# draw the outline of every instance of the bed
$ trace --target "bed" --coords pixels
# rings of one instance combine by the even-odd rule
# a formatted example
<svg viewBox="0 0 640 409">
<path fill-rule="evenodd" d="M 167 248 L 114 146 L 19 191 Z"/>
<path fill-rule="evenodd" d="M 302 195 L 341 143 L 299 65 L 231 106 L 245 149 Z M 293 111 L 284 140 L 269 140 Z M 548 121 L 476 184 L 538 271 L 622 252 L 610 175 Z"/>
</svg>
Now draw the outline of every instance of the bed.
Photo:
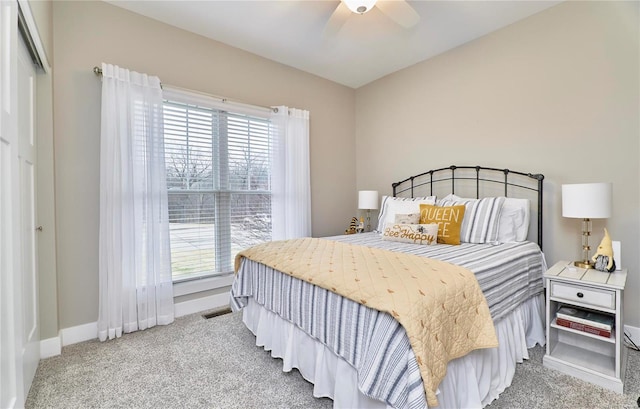
<svg viewBox="0 0 640 409">
<path fill-rule="evenodd" d="M 333 398 L 334 407 L 347 408 L 465 408 L 486 406 L 510 385 L 517 363 L 528 358 L 527 348 L 545 344 L 542 275 L 546 268 L 542 247 L 542 197 L 543 175 L 477 166 L 450 166 L 425 172 L 392 184 L 393 195 L 383 196 L 377 228 L 374 232 L 295 241 L 274 242 L 240 255 L 236 260 L 237 273 L 231 291 L 231 309 L 243 311 L 243 322 L 256 336 L 256 343 L 283 360 L 283 370 L 298 369 L 303 377 L 314 384 L 314 396 Z M 336 288 L 330 281 L 354 274 L 358 283 L 344 284 L 363 288 L 359 279 L 366 264 L 372 287 L 380 287 L 372 271 L 376 265 L 384 279 L 399 261 L 413 263 L 402 291 L 414 292 L 411 279 L 432 280 L 428 286 L 418 285 L 419 299 L 436 299 L 432 293 L 425 295 L 421 290 L 441 292 L 434 281 L 448 281 L 453 275 L 468 272 L 481 292 L 482 303 L 468 308 L 461 298 L 441 304 L 442 313 L 416 304 L 410 299 L 405 310 L 399 310 L 404 294 L 383 294 L 395 298 L 393 308 L 380 307 L 369 298 Z M 392 235 L 394 227 L 429 226 L 429 214 L 448 214 L 457 208 L 463 212 L 457 227 L 459 244 L 417 245 L 416 235 Z M 330 268 L 321 264 L 306 252 L 285 255 L 281 246 L 292 247 L 321 247 L 324 251 L 318 260 L 336 252 L 335 258 L 345 259 L 345 254 L 364 254 L 339 267 L 329 262 Z M 414 272 L 423 267 L 422 263 L 440 276 L 428 278 Z M 468 289 L 449 291 L 467 299 L 473 291 Z M 476 311 L 474 317 L 458 316 L 454 310 Z M 448 333 L 454 322 L 467 334 Z M 482 317 L 485 307 L 491 327 L 488 334 Z M 438 239 L 449 242 L 439 220 Z M 419 322 L 407 324 L 407 314 L 418 315 Z M 269 259 L 275 255 L 281 258 L 276 262 L 263 261 Z M 417 225 L 416 210 L 422 215 Z M 452 352 L 460 343 L 465 347 Z M 391 264 L 383 262 L 397 256 Z"/>
</svg>

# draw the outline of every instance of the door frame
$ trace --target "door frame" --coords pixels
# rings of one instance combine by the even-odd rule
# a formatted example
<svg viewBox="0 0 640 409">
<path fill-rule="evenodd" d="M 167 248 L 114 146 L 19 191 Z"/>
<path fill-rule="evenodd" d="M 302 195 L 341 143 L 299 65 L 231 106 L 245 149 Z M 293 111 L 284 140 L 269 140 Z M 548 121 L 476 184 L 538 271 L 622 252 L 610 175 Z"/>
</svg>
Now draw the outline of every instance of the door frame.
<svg viewBox="0 0 640 409">
<path fill-rule="evenodd" d="M 18 39 L 21 35 L 27 37 L 25 42 L 32 57 L 38 60 L 44 72 L 50 73 L 51 69 L 29 5 L 28 0 L 0 0 L 0 280 L 0 358 L 0 406 L 9 408 L 23 407 L 30 384 L 25 386 L 22 353 L 23 345 L 22 276 L 22 262 L 19 247 L 13 244 L 22 242 L 20 201 L 15 199 L 20 195 L 19 183 L 20 179 L 17 105 L 18 89 Z"/>
</svg>

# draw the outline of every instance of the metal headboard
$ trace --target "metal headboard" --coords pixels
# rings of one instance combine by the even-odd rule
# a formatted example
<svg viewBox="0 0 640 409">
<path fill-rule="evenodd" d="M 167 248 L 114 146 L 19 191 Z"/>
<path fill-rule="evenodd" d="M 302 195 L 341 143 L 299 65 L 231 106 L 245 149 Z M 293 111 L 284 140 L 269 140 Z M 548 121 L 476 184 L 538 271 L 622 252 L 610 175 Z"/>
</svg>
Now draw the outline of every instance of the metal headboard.
<svg viewBox="0 0 640 409">
<path fill-rule="evenodd" d="M 508 197 L 525 197 L 525 192 L 536 195 L 532 203 L 537 203 L 537 239 L 538 245 L 542 250 L 543 236 L 543 175 L 514 171 L 510 170 L 477 166 L 453 166 L 432 170 L 410 177 L 398 182 L 392 183 L 393 196 L 407 196 L 414 197 L 422 195 L 435 195 L 443 191 L 442 186 L 446 186 L 447 182 L 450 182 L 450 189 L 448 193 L 456 193 L 456 189 L 465 189 L 465 195 L 475 194 L 476 198 L 501 195 Z M 496 187 L 500 188 L 500 192 L 496 193 Z M 500 186 L 504 187 L 503 191 Z"/>
</svg>

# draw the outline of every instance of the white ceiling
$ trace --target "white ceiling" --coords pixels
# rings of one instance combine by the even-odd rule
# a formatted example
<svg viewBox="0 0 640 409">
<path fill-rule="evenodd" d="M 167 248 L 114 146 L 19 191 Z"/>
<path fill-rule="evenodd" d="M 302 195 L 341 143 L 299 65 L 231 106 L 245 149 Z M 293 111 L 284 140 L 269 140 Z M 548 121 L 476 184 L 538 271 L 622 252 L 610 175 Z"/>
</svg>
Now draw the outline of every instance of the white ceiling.
<svg viewBox="0 0 640 409">
<path fill-rule="evenodd" d="M 409 30 L 401 27 L 375 7 L 364 15 L 352 14 L 336 35 L 327 37 L 323 33 L 325 25 L 338 4 L 339 0 L 301 0 L 225 1 L 217 0 L 201 1 L 165 0 L 110 0 L 109 3 L 152 18 L 322 77 L 353 88 L 357 88 L 393 72 L 427 59 L 560 3 L 560 1 L 423 1 L 411 0 L 407 1 L 421 17 L 420 22 Z"/>
</svg>

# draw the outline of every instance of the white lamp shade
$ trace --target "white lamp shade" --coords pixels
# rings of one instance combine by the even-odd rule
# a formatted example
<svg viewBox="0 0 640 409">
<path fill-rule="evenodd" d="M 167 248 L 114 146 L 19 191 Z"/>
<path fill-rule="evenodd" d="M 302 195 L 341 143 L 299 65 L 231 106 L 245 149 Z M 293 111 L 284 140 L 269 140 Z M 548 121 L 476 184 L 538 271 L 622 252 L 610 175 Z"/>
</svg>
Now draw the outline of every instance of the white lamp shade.
<svg viewBox="0 0 640 409">
<path fill-rule="evenodd" d="M 562 185 L 562 213 L 563 217 L 576 218 L 585 218 L 594 219 L 611 217 L 612 211 L 612 183 L 587 183 L 585 184 L 570 184 Z"/>
<path fill-rule="evenodd" d="M 359 191 L 359 195 L 358 208 L 361 209 L 378 209 L 379 206 L 378 201 L 378 191 L 373 191 L 368 190 L 366 191 Z"/>
</svg>

